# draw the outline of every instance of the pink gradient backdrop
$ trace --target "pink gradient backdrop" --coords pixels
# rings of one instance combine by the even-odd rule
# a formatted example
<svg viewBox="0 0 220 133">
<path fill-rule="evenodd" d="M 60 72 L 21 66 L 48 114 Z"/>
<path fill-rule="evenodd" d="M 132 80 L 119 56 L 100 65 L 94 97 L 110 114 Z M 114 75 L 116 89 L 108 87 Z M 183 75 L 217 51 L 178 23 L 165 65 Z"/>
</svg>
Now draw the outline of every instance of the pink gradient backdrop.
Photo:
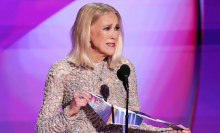
<svg viewBox="0 0 220 133">
<path fill-rule="evenodd" d="M 101 2 L 109 4 L 116 8 L 121 14 L 124 27 L 124 48 L 123 55 L 132 61 L 136 69 L 138 85 L 139 98 L 141 107 L 141 111 L 154 117 L 177 124 L 181 123 L 189 128 L 191 120 L 195 89 L 192 85 L 194 81 L 193 77 L 195 65 L 197 13 L 197 6 L 195 0 L 144 0 L 138 1 L 132 0 L 120 1 L 114 0 L 110 1 L 98 0 L 100 1 L 82 0 L 77 1 L 69 0 L 46 0 L 33 0 L 29 1 L 21 0 L 16 0 L 13 5 L 8 2 L 2 3 L 6 6 L 1 5 L 8 15 L 2 12 L 0 13 L 0 17 L 4 19 L 0 23 L 2 29 L 1 33 L 0 58 L 1 63 L 0 66 L 1 71 L 0 78 L 1 89 L 0 98 L 0 106 L 5 108 L 0 110 L 0 131 L 17 132 L 34 132 L 34 125 L 42 102 L 44 83 L 48 70 L 52 63 L 63 58 L 66 58 L 71 46 L 69 33 L 76 16 L 78 10 L 87 3 L 94 2 Z M 155 126 L 166 126 L 146 120 L 144 121 Z"/>
</svg>

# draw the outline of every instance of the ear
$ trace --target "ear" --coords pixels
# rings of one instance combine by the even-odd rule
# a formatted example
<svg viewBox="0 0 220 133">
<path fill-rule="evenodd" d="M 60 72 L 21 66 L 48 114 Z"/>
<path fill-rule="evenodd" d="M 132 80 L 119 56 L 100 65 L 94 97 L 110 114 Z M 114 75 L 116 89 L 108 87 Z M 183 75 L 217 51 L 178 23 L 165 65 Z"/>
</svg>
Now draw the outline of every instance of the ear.
<svg viewBox="0 0 220 133">
<path fill-rule="evenodd" d="M 89 41 L 91 44 L 91 26 L 90 24 L 89 29 L 88 31 L 90 40 Z"/>
</svg>

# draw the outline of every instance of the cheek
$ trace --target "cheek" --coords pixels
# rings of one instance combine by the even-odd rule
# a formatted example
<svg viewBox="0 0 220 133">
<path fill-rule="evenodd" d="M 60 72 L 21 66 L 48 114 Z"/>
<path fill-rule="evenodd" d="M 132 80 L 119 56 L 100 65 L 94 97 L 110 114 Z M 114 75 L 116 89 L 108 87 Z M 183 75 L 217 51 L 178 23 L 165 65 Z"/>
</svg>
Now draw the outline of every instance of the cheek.
<svg viewBox="0 0 220 133">
<path fill-rule="evenodd" d="M 101 34 L 100 30 L 96 29 L 91 29 L 90 36 L 91 41 L 94 43 L 95 43 L 99 42 Z"/>
<path fill-rule="evenodd" d="M 106 43 L 109 38 L 109 37 L 108 33 L 102 32 L 98 35 L 99 41 L 99 43 L 104 44 Z"/>
<path fill-rule="evenodd" d="M 120 33 L 118 31 L 116 35 L 116 40 L 120 39 L 119 38 Z"/>
<path fill-rule="evenodd" d="M 105 39 L 109 37 L 109 33 L 107 32 L 103 32 L 100 34 L 101 38 L 102 36 L 104 40 Z"/>
<path fill-rule="evenodd" d="M 101 32 L 96 32 L 96 34 L 94 34 L 93 38 L 95 43 L 100 43 L 104 41 L 105 41 L 106 35 L 106 34 L 100 31 Z"/>
<path fill-rule="evenodd" d="M 103 34 L 101 33 L 103 32 L 99 31 L 97 33 L 96 31 L 96 36 L 97 38 Z"/>
</svg>

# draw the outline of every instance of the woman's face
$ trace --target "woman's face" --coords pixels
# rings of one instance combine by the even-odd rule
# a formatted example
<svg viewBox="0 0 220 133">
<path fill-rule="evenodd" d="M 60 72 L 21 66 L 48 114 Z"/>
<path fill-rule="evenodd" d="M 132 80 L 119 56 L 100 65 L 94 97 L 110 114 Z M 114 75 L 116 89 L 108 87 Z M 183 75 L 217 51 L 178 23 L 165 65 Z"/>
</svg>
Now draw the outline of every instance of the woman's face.
<svg viewBox="0 0 220 133">
<path fill-rule="evenodd" d="M 91 25 L 90 32 L 91 51 L 92 56 L 95 57 L 99 56 L 106 57 L 114 54 L 115 52 L 115 46 L 118 40 L 119 36 L 119 27 L 117 15 L 111 12 L 102 16 L 95 22 Z"/>
</svg>

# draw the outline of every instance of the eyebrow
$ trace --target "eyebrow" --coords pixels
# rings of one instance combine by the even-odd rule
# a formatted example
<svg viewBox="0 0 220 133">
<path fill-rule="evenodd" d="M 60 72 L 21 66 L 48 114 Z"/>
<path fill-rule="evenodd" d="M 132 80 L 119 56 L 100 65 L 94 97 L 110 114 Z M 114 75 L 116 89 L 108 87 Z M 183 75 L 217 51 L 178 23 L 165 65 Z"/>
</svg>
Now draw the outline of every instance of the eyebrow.
<svg viewBox="0 0 220 133">
<path fill-rule="evenodd" d="M 108 25 L 103 25 L 106 26 L 112 26 L 114 24 L 110 24 Z M 116 26 L 119 26 L 119 24 L 116 24 Z"/>
</svg>

